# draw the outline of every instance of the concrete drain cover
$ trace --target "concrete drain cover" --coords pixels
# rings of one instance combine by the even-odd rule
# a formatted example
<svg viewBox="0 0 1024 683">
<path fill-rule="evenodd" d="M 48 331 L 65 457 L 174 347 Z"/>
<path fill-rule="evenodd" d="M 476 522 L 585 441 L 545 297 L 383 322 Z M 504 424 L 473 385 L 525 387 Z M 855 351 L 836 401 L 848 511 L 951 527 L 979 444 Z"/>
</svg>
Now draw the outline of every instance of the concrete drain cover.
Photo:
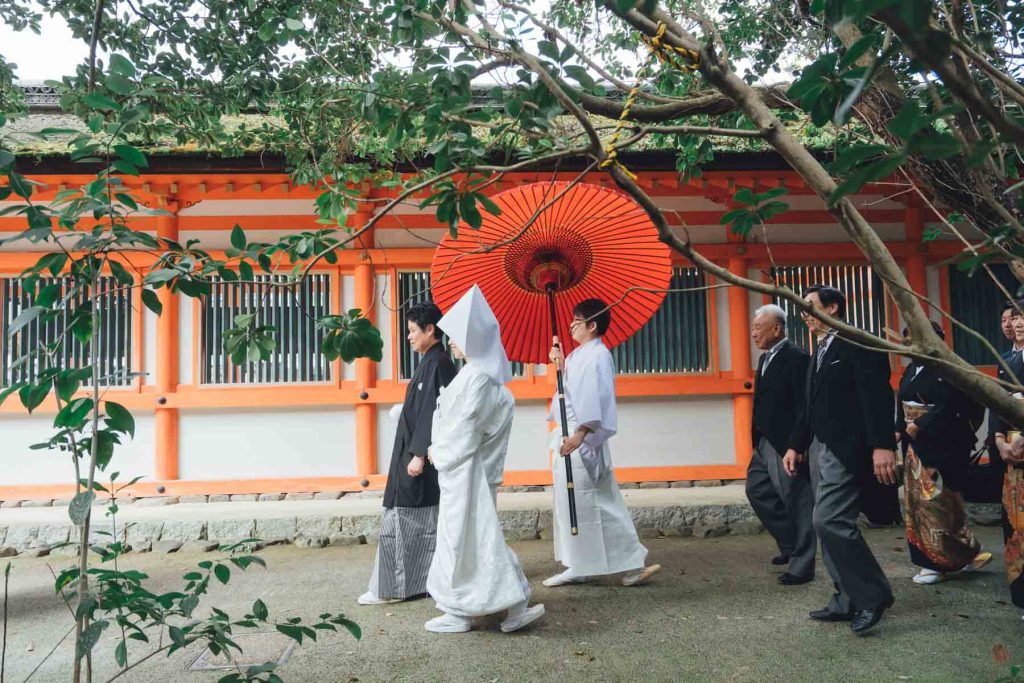
<svg viewBox="0 0 1024 683">
<path fill-rule="evenodd" d="M 243 649 L 242 653 L 231 650 L 232 661 L 223 653 L 214 656 L 207 647 L 188 668 L 188 672 L 201 672 L 233 669 L 240 667 L 258 666 L 271 661 L 276 662 L 279 667 L 286 662 L 296 643 L 291 638 L 276 632 L 239 634 L 231 638 Z"/>
</svg>

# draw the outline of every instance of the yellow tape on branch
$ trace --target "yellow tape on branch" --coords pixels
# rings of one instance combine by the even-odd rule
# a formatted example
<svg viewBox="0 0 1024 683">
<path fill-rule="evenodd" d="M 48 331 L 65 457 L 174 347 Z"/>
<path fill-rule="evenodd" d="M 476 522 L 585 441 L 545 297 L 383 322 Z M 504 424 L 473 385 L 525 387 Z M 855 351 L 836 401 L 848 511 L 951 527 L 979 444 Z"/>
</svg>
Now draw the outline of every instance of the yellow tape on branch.
<svg viewBox="0 0 1024 683">
<path fill-rule="evenodd" d="M 605 145 L 606 156 L 598 168 L 617 167 L 633 180 L 638 177 L 618 160 L 615 147 L 619 140 L 647 72 L 656 60 L 666 63 L 680 70 L 698 70 L 700 56 L 698 52 L 665 44 L 663 39 L 666 28 L 664 23 L 659 22 L 658 29 L 655 36 L 650 38 L 640 35 L 648 48 L 648 58 L 636 73 L 635 84 L 629 91 L 614 131 Z M 681 59 L 690 60 L 685 62 Z"/>
</svg>

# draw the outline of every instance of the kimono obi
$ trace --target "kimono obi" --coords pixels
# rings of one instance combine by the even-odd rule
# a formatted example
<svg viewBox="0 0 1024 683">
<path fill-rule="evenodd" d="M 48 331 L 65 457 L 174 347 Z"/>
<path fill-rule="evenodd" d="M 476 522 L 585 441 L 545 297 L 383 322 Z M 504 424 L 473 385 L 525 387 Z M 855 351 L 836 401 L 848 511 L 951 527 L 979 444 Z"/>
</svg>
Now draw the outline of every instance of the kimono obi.
<svg viewBox="0 0 1024 683">
<path fill-rule="evenodd" d="M 906 422 L 909 423 L 925 415 L 935 407 L 931 404 L 923 404 L 911 401 L 902 401 L 903 414 Z"/>
</svg>

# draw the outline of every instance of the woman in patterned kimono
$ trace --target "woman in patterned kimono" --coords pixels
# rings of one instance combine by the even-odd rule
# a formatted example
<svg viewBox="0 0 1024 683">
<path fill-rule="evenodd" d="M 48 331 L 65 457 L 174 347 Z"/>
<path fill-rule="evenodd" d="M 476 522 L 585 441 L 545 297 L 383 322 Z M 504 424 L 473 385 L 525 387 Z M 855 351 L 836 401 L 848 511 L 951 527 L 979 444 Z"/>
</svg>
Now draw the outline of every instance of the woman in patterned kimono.
<svg viewBox="0 0 1024 683">
<path fill-rule="evenodd" d="M 991 553 L 984 552 L 968 526 L 963 498 L 960 492 L 966 479 L 970 456 L 975 444 L 977 429 L 983 417 L 983 409 L 934 370 L 915 361 L 906 368 L 899 386 L 896 427 L 905 455 L 904 482 L 906 535 L 912 561 L 922 569 L 913 579 L 916 584 L 927 585 L 943 581 L 949 573 L 976 570 L 991 560 Z M 941 326 L 932 323 L 938 335 L 944 336 Z"/>
<path fill-rule="evenodd" d="M 1004 478 L 1002 498 L 1003 507 L 1002 522 L 1004 533 L 1004 556 L 1012 603 L 1019 608 L 1024 608 L 1024 440 L 1019 429 L 1007 424 L 997 415 L 993 414 L 993 430 L 997 450 L 1008 466 Z M 1015 333 L 1015 349 L 1004 359 L 1017 382 L 1024 380 L 1024 357 L 1018 347 L 1024 344 L 1024 299 L 1013 303 L 1012 325 Z M 998 375 L 1002 379 L 1010 380 L 1001 366 Z"/>
</svg>

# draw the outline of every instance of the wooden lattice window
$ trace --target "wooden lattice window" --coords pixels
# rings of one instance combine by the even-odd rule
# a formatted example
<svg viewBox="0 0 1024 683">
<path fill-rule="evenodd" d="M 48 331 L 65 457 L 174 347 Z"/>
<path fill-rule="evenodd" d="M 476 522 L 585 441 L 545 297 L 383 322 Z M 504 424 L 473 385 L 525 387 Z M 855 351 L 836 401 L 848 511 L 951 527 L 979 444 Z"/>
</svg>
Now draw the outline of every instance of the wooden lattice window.
<svg viewBox="0 0 1024 683">
<path fill-rule="evenodd" d="M 618 372 L 628 374 L 667 374 L 708 372 L 711 368 L 709 321 L 709 303 L 705 274 L 697 268 L 675 268 L 669 288 L 676 291 L 668 292 L 660 308 L 644 327 L 612 351 Z"/>
<path fill-rule="evenodd" d="M 771 276 L 778 286 L 785 286 L 802 295 L 807 288 L 815 284 L 834 287 L 844 293 L 847 303 L 846 322 L 882 337 L 886 323 L 886 305 L 883 285 L 881 280 L 869 265 L 811 265 L 807 266 L 777 266 L 770 269 Z M 794 342 L 806 350 L 812 349 L 811 334 L 794 305 L 786 300 L 778 299 L 774 301 L 788 313 L 788 335 Z"/>
<path fill-rule="evenodd" d="M 112 387 L 131 385 L 131 370 L 133 315 L 130 291 L 109 277 L 101 277 L 98 289 L 92 296 L 83 292 L 64 307 L 62 315 L 44 323 L 37 318 L 10 337 L 9 331 L 13 322 L 21 312 L 32 305 L 32 295 L 18 278 L 0 278 L 0 311 L 0 377 L 3 385 L 34 381 L 41 370 L 50 364 L 45 355 L 37 352 L 26 361 L 22 360 L 26 355 L 62 339 L 54 365 L 64 368 L 87 367 L 90 363 L 90 349 L 75 338 L 68 328 L 75 311 L 88 306 L 90 297 L 95 300 L 99 325 L 94 341 L 100 386 Z M 66 288 L 69 282 L 68 278 L 48 278 L 38 280 L 37 290 L 54 285 Z"/>
<path fill-rule="evenodd" d="M 320 317 L 330 314 L 331 276 L 327 274 L 310 274 L 297 284 L 287 285 L 288 278 L 284 276 L 257 276 L 254 282 L 214 282 L 210 295 L 200 297 L 200 381 L 204 384 L 244 384 L 325 382 L 331 380 L 331 364 L 320 351 L 325 332 L 317 327 L 316 322 Z M 276 330 L 276 346 L 269 359 L 240 365 L 232 364 L 222 342 L 224 333 L 231 328 L 235 317 L 240 314 L 255 314 L 253 325 L 270 325 Z"/>
</svg>

